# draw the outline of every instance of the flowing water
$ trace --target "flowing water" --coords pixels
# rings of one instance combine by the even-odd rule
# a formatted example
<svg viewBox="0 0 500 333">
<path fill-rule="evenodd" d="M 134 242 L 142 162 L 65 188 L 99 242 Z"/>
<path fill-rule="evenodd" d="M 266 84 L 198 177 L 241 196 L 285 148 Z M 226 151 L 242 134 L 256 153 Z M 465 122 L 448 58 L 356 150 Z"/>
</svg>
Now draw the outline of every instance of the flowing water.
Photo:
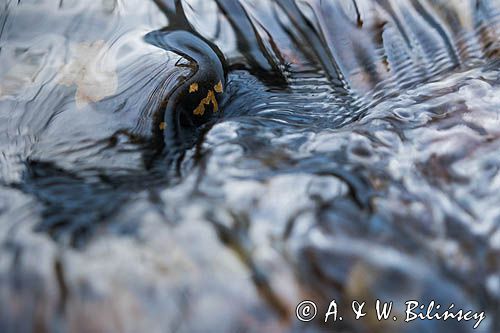
<svg viewBox="0 0 500 333">
<path fill-rule="evenodd" d="M 324 332 L 500 332 L 500 91 L 500 0 L 188 0 L 176 3 L 168 0 L 0 0 L 0 332 Z M 475 331 L 471 322 L 419 320 L 411 323 L 347 318 L 341 322 L 324 324 L 323 317 L 306 324 L 295 319 L 295 306 L 303 299 L 314 300 L 323 313 L 332 299 L 348 307 L 352 300 L 394 300 L 400 315 L 406 300 L 430 301 L 485 312 L 486 318 Z"/>
</svg>

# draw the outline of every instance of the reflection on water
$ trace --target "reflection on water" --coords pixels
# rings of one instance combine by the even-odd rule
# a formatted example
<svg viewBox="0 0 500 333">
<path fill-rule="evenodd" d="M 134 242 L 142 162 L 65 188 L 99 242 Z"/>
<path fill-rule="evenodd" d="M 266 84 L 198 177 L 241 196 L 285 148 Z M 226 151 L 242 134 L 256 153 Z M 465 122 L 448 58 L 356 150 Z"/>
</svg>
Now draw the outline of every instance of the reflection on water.
<svg viewBox="0 0 500 333">
<path fill-rule="evenodd" d="M 346 305 L 352 300 L 391 299 L 400 305 L 411 298 L 487 312 L 478 332 L 498 332 L 500 299 L 500 125 L 500 3 L 496 0 L 473 1 L 417 0 L 379 0 L 327 1 L 313 0 L 61 1 L 52 0 L 26 1 L 3 0 L 0 6 L 0 243 L 1 331 L 148 332 L 317 332 L 326 328 L 341 332 L 469 332 L 474 324 L 454 321 L 379 322 L 372 318 L 355 322 L 352 317 L 328 327 L 320 320 L 303 325 L 294 318 L 295 306 L 303 299 L 313 299 L 324 311 L 332 298 Z"/>
</svg>

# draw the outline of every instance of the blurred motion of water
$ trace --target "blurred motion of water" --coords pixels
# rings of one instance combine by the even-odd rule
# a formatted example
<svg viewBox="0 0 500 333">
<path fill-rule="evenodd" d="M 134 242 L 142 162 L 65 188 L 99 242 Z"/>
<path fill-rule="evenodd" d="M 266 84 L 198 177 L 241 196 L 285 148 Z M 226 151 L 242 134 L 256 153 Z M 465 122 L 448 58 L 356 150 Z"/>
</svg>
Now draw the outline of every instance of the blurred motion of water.
<svg viewBox="0 0 500 333">
<path fill-rule="evenodd" d="M 0 332 L 289 332 L 496 332 L 500 331 L 500 98 L 500 2 L 496 0 L 331 0 L 100 0 L 0 0 L 0 257 Z M 353 300 L 391 299 L 399 306 L 412 298 L 486 312 L 486 320 L 474 331 L 470 322 L 445 321 L 383 322 L 370 318 L 326 324 L 320 320 L 305 324 L 294 318 L 295 306 L 303 299 L 312 299 L 324 310 L 332 298 L 346 304 Z"/>
</svg>

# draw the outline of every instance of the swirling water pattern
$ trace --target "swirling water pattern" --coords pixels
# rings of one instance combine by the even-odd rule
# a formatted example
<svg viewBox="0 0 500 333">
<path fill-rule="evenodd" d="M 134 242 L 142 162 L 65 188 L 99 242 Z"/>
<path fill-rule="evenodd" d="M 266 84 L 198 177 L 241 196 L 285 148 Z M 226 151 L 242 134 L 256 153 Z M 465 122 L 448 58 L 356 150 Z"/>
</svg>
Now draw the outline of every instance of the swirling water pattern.
<svg viewBox="0 0 500 333">
<path fill-rule="evenodd" d="M 354 299 L 432 299 L 486 311 L 487 319 L 478 331 L 499 332 L 500 293 L 500 178 L 499 174 L 500 42 L 500 1 L 390 0 L 327 1 L 315 0 L 233 0 L 183 1 L 176 11 L 174 1 L 54 1 L 3 1 L 0 12 L 0 245 L 0 328 L 1 332 L 58 331 L 90 332 L 141 331 L 260 332 L 320 331 L 322 326 L 303 326 L 293 319 L 294 305 L 306 297 L 325 305 L 332 298 L 347 301 Z M 228 74 L 216 110 L 205 110 L 207 116 L 174 162 L 158 155 L 157 144 L 172 127 L 159 116 L 193 72 L 192 61 L 144 37 L 166 29 L 187 31 L 221 52 Z M 421 322 L 410 325 L 346 320 L 338 330 L 358 332 L 472 332 L 469 323 Z M 181 99 L 172 106 L 173 118 L 181 108 L 188 110 L 199 101 Z M 201 75 L 212 70 L 200 65 Z"/>
</svg>

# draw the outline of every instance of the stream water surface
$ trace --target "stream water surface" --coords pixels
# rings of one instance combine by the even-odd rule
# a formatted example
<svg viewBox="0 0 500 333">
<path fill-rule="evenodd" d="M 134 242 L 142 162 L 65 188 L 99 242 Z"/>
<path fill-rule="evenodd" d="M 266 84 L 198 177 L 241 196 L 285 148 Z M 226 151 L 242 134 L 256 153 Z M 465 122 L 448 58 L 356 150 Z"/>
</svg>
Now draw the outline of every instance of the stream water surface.
<svg viewBox="0 0 500 333">
<path fill-rule="evenodd" d="M 158 0 L 0 0 L 0 332 L 373 332 L 500 332 L 500 0 L 192 0 L 180 1 Z M 295 306 L 302 300 L 313 300 L 322 314 L 332 299 L 349 309 L 351 300 L 365 300 L 370 308 L 377 299 L 392 301 L 400 320 L 377 321 L 372 313 L 360 321 L 346 315 L 343 321 L 324 323 L 324 314 L 307 324 L 296 320 Z M 417 300 L 485 312 L 485 318 L 475 331 L 472 322 L 425 320 L 404 323 L 404 301 Z"/>
</svg>

